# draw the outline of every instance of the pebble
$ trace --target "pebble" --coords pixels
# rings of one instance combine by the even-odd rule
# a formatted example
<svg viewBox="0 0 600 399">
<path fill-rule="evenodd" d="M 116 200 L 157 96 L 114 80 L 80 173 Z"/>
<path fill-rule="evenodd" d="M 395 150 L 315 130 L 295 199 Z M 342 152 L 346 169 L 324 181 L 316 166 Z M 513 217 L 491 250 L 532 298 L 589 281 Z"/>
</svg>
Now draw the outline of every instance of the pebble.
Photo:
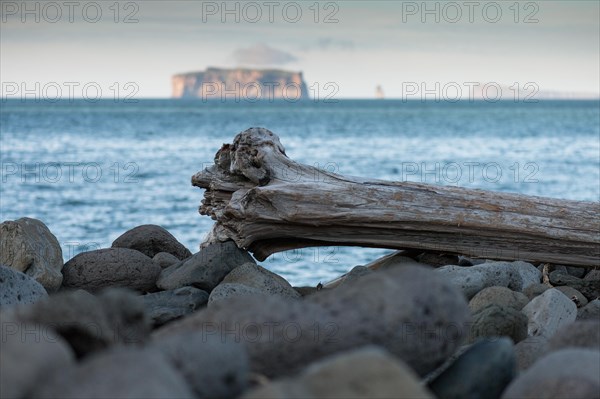
<svg viewBox="0 0 600 399">
<path fill-rule="evenodd" d="M 174 264 L 179 262 L 180 260 L 178 258 L 171 254 L 166 252 L 159 252 L 151 259 L 155 262 L 163 269 Z"/>
<path fill-rule="evenodd" d="M 593 319 L 600 320 L 600 299 L 595 300 L 591 301 L 584 307 L 578 310 L 577 319 L 580 320 L 584 320 Z"/>
<path fill-rule="evenodd" d="M 600 280 L 600 269 L 593 269 L 588 272 L 583 279 L 583 280 L 587 281 L 596 280 Z"/>
<path fill-rule="evenodd" d="M 567 286 L 559 286 L 555 288 L 564 294 L 568 298 L 576 304 L 577 308 L 581 308 L 588 304 L 588 300 L 582 293 L 575 289 L 571 287 Z"/>
<path fill-rule="evenodd" d="M 182 260 L 192 256 L 191 252 L 172 235 L 165 229 L 157 225 L 148 224 L 139 226 L 127 231 L 112 242 L 112 248 L 126 248 L 136 250 L 151 258 L 160 252 L 164 252 L 174 255 L 178 260 Z"/>
<path fill-rule="evenodd" d="M 246 251 L 239 249 L 233 241 L 212 243 L 187 259 L 163 269 L 157 281 L 157 286 L 164 290 L 169 289 L 173 289 L 185 286 L 193 286 L 204 290 L 210 292 L 222 281 L 225 276 L 235 268 L 248 262 L 255 263 L 253 259 Z"/>
<path fill-rule="evenodd" d="M 442 373 L 427 385 L 438 399 L 486 398 L 491 399 L 497 399 L 512 380 L 516 373 L 516 362 L 513 344 L 509 338 L 501 338 L 491 339 L 487 338 L 475 343 L 461 355 Z"/>
<path fill-rule="evenodd" d="M 275 381 L 246 393 L 242 399 L 280 399 L 303 398 L 307 399 L 330 398 L 355 398 L 359 399 L 394 398 L 421 398 L 433 399 L 434 397 L 427 389 L 420 384 L 417 375 L 406 364 L 390 355 L 381 348 L 372 345 L 334 355 L 321 360 L 307 367 L 300 375 L 290 378 Z"/>
<path fill-rule="evenodd" d="M 551 337 L 548 343 L 549 349 L 553 351 L 565 348 L 572 347 L 592 348 L 596 349 L 600 348 L 600 320 L 583 320 L 579 321 L 576 321 L 572 324 L 561 328 Z"/>
<path fill-rule="evenodd" d="M 43 286 L 31 277 L 8 266 L 0 265 L 0 307 L 19 304 L 32 304 L 48 296 L 46 291 Z"/>
<path fill-rule="evenodd" d="M 521 291 L 530 285 L 541 282 L 541 272 L 532 265 L 528 263 L 520 261 L 514 262 L 492 262 L 466 267 L 453 265 L 449 265 L 438 268 L 435 272 L 442 275 L 462 290 L 466 296 L 470 299 L 486 287 L 497 286 L 507 287 L 515 291 Z"/>
<path fill-rule="evenodd" d="M 461 292 L 430 269 L 418 266 L 406 266 L 364 276 L 355 282 L 329 290 L 324 290 L 306 297 L 301 301 L 285 301 L 273 296 L 252 296 L 217 302 L 212 306 L 157 330 L 154 336 L 159 337 L 182 331 L 200 331 L 217 328 L 245 342 L 249 353 L 253 371 L 270 376 L 294 373 L 314 360 L 345 350 L 373 343 L 379 344 L 404 361 L 420 374 L 425 374 L 439 365 L 456 350 L 466 336 L 470 312 Z"/>
<path fill-rule="evenodd" d="M 541 336 L 549 339 L 560 327 L 571 324 L 575 321 L 577 314 L 577 306 L 559 290 L 552 288 L 532 300 L 524 307 L 522 311 L 529 319 L 528 330 L 528 334 L 532 336 Z"/>
<path fill-rule="evenodd" d="M 14 309 L 15 317 L 20 321 L 51 327 L 69 343 L 79 357 L 101 350 L 118 343 L 127 344 L 139 344 L 144 342 L 150 333 L 150 322 L 145 314 L 142 300 L 131 292 L 121 289 L 109 289 L 96 296 L 82 290 L 67 292 L 60 292 L 34 304 L 20 307 Z"/>
<path fill-rule="evenodd" d="M 53 375 L 66 369 L 74 363 L 74 354 L 68 344 L 50 328 L 40 326 L 36 324 L 23 323 L 5 313 L 0 313 L 1 334 L 0 353 L 0 398 L 18 399 L 32 397 L 31 392 L 34 387 Z"/>
<path fill-rule="evenodd" d="M 172 335 L 153 343 L 149 348 L 161 352 L 171 364 L 185 379 L 192 390 L 196 398 L 234 398 L 246 389 L 249 374 L 249 363 L 248 356 L 243 345 L 232 340 L 223 341 L 218 334 L 209 334 L 193 332 Z"/>
<path fill-rule="evenodd" d="M 109 287 L 119 287 L 128 288 L 142 292 L 147 292 L 155 289 L 155 283 L 161 270 L 160 266 L 147 256 L 136 250 L 124 248 L 109 248 L 80 253 L 66 263 L 63 270 L 64 277 L 63 286 L 67 288 L 79 288 L 94 292 Z"/>
<path fill-rule="evenodd" d="M 584 267 L 574 267 L 566 266 L 568 274 L 579 278 L 583 278 L 586 273 L 588 269 Z"/>
<path fill-rule="evenodd" d="M 492 287 L 488 287 L 477 293 L 469 302 L 469 307 L 473 313 L 474 313 L 492 304 L 494 304 L 512 308 L 518 311 L 522 309 L 529 301 L 529 300 L 525 294 L 511 290 L 505 287 L 499 287 L 496 286 Z"/>
<path fill-rule="evenodd" d="M 148 294 L 142 296 L 144 303 L 146 313 L 152 321 L 155 326 L 158 326 L 191 313 L 197 310 L 207 303 L 209 295 L 207 292 L 193 287 L 183 287 L 175 289 Z"/>
<path fill-rule="evenodd" d="M 550 273 L 549 278 L 551 284 L 555 286 L 568 286 L 573 288 L 580 292 L 589 300 L 593 300 L 600 297 L 600 278 L 596 278 L 582 279 L 555 271 L 555 272 Z"/>
<path fill-rule="evenodd" d="M 116 347 L 116 348 L 91 356 L 75 366 L 62 371 L 49 380 L 39 385 L 32 396 L 40 399 L 51 398 L 73 399 L 92 398 L 171 398 L 186 399 L 195 397 L 184 379 L 159 351 Z"/>
<path fill-rule="evenodd" d="M 502 395 L 502 399 L 540 399 L 563 398 L 575 399 L 582 398 L 598 398 L 600 390 L 600 351 L 596 349 L 569 348 L 553 352 L 541 358 L 531 367 L 522 373 L 513 381 Z"/>
<path fill-rule="evenodd" d="M 528 330 L 528 318 L 520 311 L 507 306 L 491 304 L 484 308 L 473 314 L 473 323 L 471 327 L 471 333 L 470 340 L 473 341 L 481 337 L 496 337 L 505 336 L 509 337 L 516 343 L 526 338 Z"/>
<path fill-rule="evenodd" d="M 57 239 L 43 222 L 30 218 L 21 218 L 14 221 L 6 221 L 0 224 L 0 264 L 6 265 L 26 274 L 36 280 L 49 292 L 57 291 L 60 287 L 63 277 L 61 273 L 63 266 L 63 259 L 61 247 Z"/>
</svg>

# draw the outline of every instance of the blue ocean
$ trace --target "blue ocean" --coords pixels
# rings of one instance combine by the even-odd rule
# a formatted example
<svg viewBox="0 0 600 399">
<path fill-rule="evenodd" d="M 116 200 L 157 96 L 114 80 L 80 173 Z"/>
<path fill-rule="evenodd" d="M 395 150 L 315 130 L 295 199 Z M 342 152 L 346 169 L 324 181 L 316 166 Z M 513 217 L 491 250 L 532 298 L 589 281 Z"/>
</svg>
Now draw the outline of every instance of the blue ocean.
<svg viewBox="0 0 600 399">
<path fill-rule="evenodd" d="M 2 221 L 28 216 L 42 220 L 59 239 L 66 261 L 78 252 L 110 246 L 113 240 L 128 229 L 143 224 L 157 224 L 166 228 L 194 253 L 212 225 L 212 219 L 197 213 L 203 191 L 190 185 L 191 176 L 212 163 L 215 152 L 238 133 L 252 126 L 263 126 L 279 135 L 289 157 L 297 161 L 342 174 L 400 181 L 415 181 L 577 200 L 600 201 L 600 105 L 598 101 L 540 101 L 536 103 L 489 102 L 467 102 L 449 103 L 391 100 L 342 100 L 332 103 L 306 101 L 300 102 L 231 103 L 178 100 L 140 100 L 130 103 L 103 100 L 92 103 L 84 100 L 53 103 L 4 99 L 0 105 L 0 144 L 2 175 L 0 192 Z M 366 263 L 389 251 L 374 249 L 323 247 L 302 249 L 273 255 L 261 264 L 285 277 L 295 286 L 329 281 L 357 265 Z"/>
</svg>

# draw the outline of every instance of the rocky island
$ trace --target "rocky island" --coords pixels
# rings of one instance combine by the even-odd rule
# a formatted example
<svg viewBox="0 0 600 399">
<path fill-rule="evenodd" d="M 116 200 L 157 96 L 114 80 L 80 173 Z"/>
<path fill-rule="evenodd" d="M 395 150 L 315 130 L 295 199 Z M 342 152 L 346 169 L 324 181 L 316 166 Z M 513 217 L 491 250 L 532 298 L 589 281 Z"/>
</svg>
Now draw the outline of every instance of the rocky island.
<svg viewBox="0 0 600 399">
<path fill-rule="evenodd" d="M 211 67 L 203 71 L 178 74 L 172 77 L 172 98 L 199 98 L 205 100 L 221 100 L 250 101 L 282 99 L 289 101 L 295 101 L 309 98 L 307 87 L 301 72 L 293 72 L 281 70 L 268 69 L 264 70 L 243 68 L 229 69 L 215 68 Z"/>
</svg>

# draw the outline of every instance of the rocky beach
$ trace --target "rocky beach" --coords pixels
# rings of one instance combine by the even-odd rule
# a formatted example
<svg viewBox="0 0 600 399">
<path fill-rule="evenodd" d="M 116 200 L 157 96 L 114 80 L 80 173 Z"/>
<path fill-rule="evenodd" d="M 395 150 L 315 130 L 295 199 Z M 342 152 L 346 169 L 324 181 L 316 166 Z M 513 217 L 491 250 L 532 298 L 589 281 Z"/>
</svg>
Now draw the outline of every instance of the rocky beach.
<svg viewBox="0 0 600 399">
<path fill-rule="evenodd" d="M 2 338 L 0 385 L 2 398 L 319 398 L 323 397 L 388 398 L 596 398 L 600 392 L 600 269 L 475 259 L 424 252 L 396 252 L 377 267 L 357 266 L 334 283 L 316 287 L 293 287 L 284 279 L 256 263 L 252 256 L 230 241 L 209 244 L 194 255 L 160 225 L 144 225 L 125 232 L 107 248 L 80 253 L 63 264 L 59 239 L 39 220 L 25 218 L 1 223 L 0 309 Z"/>
</svg>

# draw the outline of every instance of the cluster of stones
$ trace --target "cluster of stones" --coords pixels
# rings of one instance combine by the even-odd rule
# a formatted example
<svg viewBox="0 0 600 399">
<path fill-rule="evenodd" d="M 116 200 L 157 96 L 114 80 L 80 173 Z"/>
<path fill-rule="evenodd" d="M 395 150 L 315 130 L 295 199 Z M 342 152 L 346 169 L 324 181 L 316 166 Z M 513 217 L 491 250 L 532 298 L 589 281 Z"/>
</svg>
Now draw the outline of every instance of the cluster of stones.
<svg viewBox="0 0 600 399">
<path fill-rule="evenodd" d="M 209 398 L 309 398 L 332 397 L 380 398 L 512 398 L 597 397 L 600 389 L 600 270 L 514 262 L 479 261 L 446 255 L 422 254 L 414 258 L 397 256 L 376 270 L 357 266 L 332 287 L 292 287 L 286 280 L 255 263 L 253 257 L 230 241 L 212 244 L 193 254 L 162 227 L 147 224 L 127 231 L 108 248 L 81 253 L 64 263 L 59 241 L 41 221 L 25 218 L 0 224 L 0 321 L 1 325 L 0 390 L 1 398 L 84 398 L 88 397 Z"/>
</svg>

